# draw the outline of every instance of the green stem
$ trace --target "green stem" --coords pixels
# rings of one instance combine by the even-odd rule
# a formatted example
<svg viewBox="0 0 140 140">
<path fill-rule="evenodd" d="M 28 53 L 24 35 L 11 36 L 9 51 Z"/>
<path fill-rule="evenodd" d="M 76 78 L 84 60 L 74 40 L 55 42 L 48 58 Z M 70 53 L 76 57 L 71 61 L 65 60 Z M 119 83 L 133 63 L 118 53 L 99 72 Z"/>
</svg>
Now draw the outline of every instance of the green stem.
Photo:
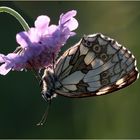
<svg viewBox="0 0 140 140">
<path fill-rule="evenodd" d="M 22 16 L 17 12 L 11 8 L 3 6 L 1 7 L 0 8 L 0 12 L 5 12 L 13 16 L 17 19 L 24 29 L 26 31 L 28 31 L 30 27 L 29 26 Z"/>
</svg>

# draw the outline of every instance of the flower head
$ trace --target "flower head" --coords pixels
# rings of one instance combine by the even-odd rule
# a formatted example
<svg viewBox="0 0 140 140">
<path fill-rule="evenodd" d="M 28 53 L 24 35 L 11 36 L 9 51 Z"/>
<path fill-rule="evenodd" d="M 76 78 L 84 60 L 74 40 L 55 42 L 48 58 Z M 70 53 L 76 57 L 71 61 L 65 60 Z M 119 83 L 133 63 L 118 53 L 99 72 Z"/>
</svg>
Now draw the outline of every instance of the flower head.
<svg viewBox="0 0 140 140">
<path fill-rule="evenodd" d="M 15 51 L 14 52 L 7 55 L 0 54 L 0 63 L 3 63 L 0 67 L 0 74 L 5 75 L 11 70 L 17 70 L 19 71 L 25 69 L 40 69 L 44 67 L 47 67 L 52 64 L 53 58 L 57 55 L 61 48 L 66 42 L 68 38 L 76 34 L 75 33 L 71 31 L 75 30 L 78 26 L 78 22 L 74 17 L 76 14 L 76 12 L 77 11 L 73 10 L 61 15 L 59 20 L 58 25 L 49 25 L 50 23 L 50 19 L 48 16 L 42 15 L 38 17 L 37 18 L 34 24 L 35 27 L 29 28 L 28 32 L 24 31 L 21 32 L 16 35 L 16 40 L 20 47 Z"/>
</svg>

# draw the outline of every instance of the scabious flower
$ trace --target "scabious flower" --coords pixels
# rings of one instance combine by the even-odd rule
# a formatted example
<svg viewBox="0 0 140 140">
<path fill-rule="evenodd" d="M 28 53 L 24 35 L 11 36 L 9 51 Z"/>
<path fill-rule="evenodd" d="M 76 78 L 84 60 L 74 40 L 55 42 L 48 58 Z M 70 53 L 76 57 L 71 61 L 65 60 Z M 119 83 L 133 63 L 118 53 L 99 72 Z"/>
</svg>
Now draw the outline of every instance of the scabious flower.
<svg viewBox="0 0 140 140">
<path fill-rule="evenodd" d="M 76 16 L 77 11 L 73 10 L 61 15 L 59 20 L 58 25 L 49 25 L 50 21 L 50 19 L 48 16 L 44 15 L 38 16 L 34 24 L 35 27 L 31 27 L 28 31 L 29 32 L 23 31 L 21 32 L 16 35 L 16 40 L 17 42 L 20 46 L 14 52 L 7 55 L 0 54 L 0 64 L 1 62 L 0 70 L 0 74 L 5 75 L 11 70 L 15 70 L 20 71 L 24 69 L 33 69 L 38 70 L 42 68 L 47 67 L 52 64 L 53 58 L 57 55 L 61 48 L 66 42 L 68 38 L 76 34 L 75 33 L 71 31 L 75 30 L 78 26 L 78 21 L 73 17 Z"/>
</svg>

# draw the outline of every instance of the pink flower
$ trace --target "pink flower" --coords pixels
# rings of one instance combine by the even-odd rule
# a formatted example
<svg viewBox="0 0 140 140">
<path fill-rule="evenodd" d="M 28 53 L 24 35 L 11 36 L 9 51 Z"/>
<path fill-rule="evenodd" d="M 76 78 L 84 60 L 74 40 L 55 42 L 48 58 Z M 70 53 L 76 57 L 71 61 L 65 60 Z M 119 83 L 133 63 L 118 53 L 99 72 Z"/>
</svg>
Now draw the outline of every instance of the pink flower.
<svg viewBox="0 0 140 140">
<path fill-rule="evenodd" d="M 19 45 L 20 45 L 20 49 L 19 50 L 14 52 L 7 55 L 0 54 L 0 63 L 2 63 L 0 67 L 0 74 L 5 75 L 11 70 L 15 70 L 20 71 L 24 69 L 32 69 L 32 68 L 37 70 L 42 68 L 47 67 L 52 64 L 52 62 L 55 56 L 57 56 L 57 55 L 61 48 L 66 42 L 68 38 L 76 34 L 75 33 L 71 31 L 75 30 L 78 26 L 78 21 L 73 17 L 76 16 L 77 11 L 76 13 L 75 9 L 64 14 L 61 14 L 60 17 L 58 25 L 49 25 L 50 21 L 50 19 L 48 16 L 42 15 L 38 17 L 37 18 L 35 22 L 35 27 L 30 28 L 28 32 L 24 31 L 17 34 L 16 36 L 16 40 Z"/>
</svg>

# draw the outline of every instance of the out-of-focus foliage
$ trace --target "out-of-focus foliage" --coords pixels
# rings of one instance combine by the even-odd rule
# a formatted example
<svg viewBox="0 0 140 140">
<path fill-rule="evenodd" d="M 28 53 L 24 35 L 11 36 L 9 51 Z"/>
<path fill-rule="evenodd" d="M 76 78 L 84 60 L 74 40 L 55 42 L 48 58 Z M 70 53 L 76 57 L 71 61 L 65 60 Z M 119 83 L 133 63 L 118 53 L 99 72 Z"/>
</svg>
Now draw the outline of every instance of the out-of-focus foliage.
<svg viewBox="0 0 140 140">
<path fill-rule="evenodd" d="M 0 119 L 0 138 L 140 138 L 140 114 L 139 103 L 140 95 L 139 80 L 131 86 L 111 94 L 104 96 L 79 99 L 71 99 L 59 96 L 55 99 L 52 102 L 47 123 L 41 127 L 36 126 L 36 123 L 41 119 L 41 115 L 43 114 L 47 104 L 41 97 L 39 85 L 31 72 L 11 72 L 5 76 L 0 76 L 0 108 L 1 112 Z M 67 2 L 63 1 L 57 2 L 46 1 L 42 2 L 14 2 L 0 2 L 0 6 L 8 6 L 18 11 L 26 19 L 30 26 L 32 26 L 37 16 L 45 14 L 51 17 L 53 24 L 57 22 L 61 13 L 74 9 L 78 12 L 77 18 L 79 22 L 79 27 L 77 30 L 77 36 L 70 39 L 64 47 L 63 51 L 70 47 L 73 44 L 80 40 L 81 37 L 85 34 L 92 34 L 98 32 L 100 32 L 115 39 L 134 53 L 138 63 L 138 69 L 140 66 L 140 26 L 140 2 L 86 2 L 75 1 Z M 17 46 L 15 39 L 16 33 L 24 30 L 14 18 L 7 14 L 1 12 L 0 17 L 0 52 L 6 54 L 14 50 Z"/>
</svg>

